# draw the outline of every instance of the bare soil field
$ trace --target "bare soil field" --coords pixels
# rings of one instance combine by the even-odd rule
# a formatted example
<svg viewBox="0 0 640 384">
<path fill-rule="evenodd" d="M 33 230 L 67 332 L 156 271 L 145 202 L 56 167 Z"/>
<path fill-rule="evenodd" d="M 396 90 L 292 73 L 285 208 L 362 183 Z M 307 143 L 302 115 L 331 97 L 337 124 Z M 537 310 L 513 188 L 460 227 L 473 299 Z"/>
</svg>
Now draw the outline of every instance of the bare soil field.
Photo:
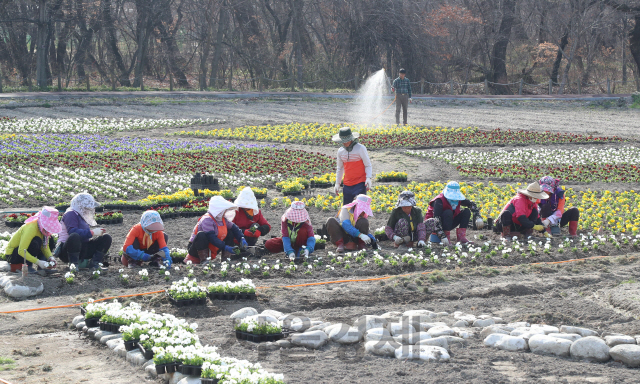
<svg viewBox="0 0 640 384">
<path fill-rule="evenodd" d="M 630 243 L 617 249 L 608 244 L 596 250 L 543 254 L 527 258 L 492 258 L 462 265 L 400 265 L 379 267 L 374 264 L 326 270 L 334 246 L 315 252 L 324 262 L 311 273 L 273 273 L 267 277 L 258 272 L 250 276 L 260 288 L 258 302 L 209 301 L 204 308 L 174 308 L 164 295 L 152 295 L 123 300 L 139 302 L 144 309 L 173 314 L 197 323 L 201 343 L 220 346 L 220 354 L 260 362 L 267 370 L 284 374 L 287 383 L 407 383 L 447 381 L 457 383 L 638 383 L 638 371 L 613 361 L 603 364 L 533 354 L 529 352 L 513 353 L 485 347 L 478 334 L 464 346 L 452 347 L 449 363 L 426 363 L 365 355 L 362 343 L 352 348 L 332 343 L 318 350 L 293 348 L 270 351 L 259 350 L 256 344 L 235 340 L 230 313 L 247 306 L 306 316 L 314 320 L 351 323 L 361 315 L 380 315 L 386 312 L 419 309 L 500 316 L 507 322 L 524 321 L 554 325 L 577 325 L 605 333 L 640 334 L 640 254 Z M 12 364 L 0 362 L 0 377 L 13 383 L 126 383 L 163 382 L 146 376 L 142 368 L 129 365 L 103 345 L 68 329 L 71 321 L 80 312 L 76 307 L 0 315 L 0 357 L 16 361 Z M 20 118 L 41 117 L 219 118 L 227 121 L 215 127 L 302 122 L 349 122 L 351 102 L 318 100 L 222 101 L 185 100 L 168 102 L 127 102 L 121 101 L 67 104 L 55 103 L 49 106 L 2 106 L 0 115 Z M 623 107 L 606 108 L 583 102 L 498 102 L 421 102 L 410 107 L 410 123 L 447 126 L 477 126 L 484 129 L 503 128 L 618 135 L 637 140 L 640 110 Z M 0 312 L 78 303 L 89 299 L 154 291 L 167 288 L 168 283 L 151 269 L 148 283 L 140 280 L 135 269 L 123 271 L 131 276 L 127 285 L 119 277 L 120 264 L 112 262 L 107 273 L 95 281 L 85 271 L 73 285 L 66 284 L 60 275 L 41 278 L 46 290 L 41 296 L 19 302 L 0 294 Z M 478 180 L 458 177 L 454 167 L 404 155 L 401 148 L 371 151 L 375 174 L 381 171 L 409 171 L 411 181 Z M 196 218 L 167 219 L 166 224 L 170 247 L 185 247 Z M 124 212 L 124 224 L 105 226 L 114 239 L 111 256 L 116 256 L 130 227 L 138 221 L 141 212 Z M 235 280 L 245 276 L 232 269 L 223 279 L 218 266 L 205 276 L 200 266 L 193 268 L 198 281 Z M 565 184 L 579 189 L 638 190 L 640 184 Z M 277 235 L 282 208 L 266 208 L 264 213 Z M 315 229 L 336 212 L 309 209 Z M 303 287 L 284 287 L 296 284 L 385 277 L 389 278 L 364 282 L 345 282 Z M 335 155 L 336 148 L 288 145 L 286 147 Z M 119 132 L 118 135 L 154 137 L 167 133 L 156 131 Z M 609 255 L 611 257 L 554 264 L 531 264 Z M 381 214 L 372 219 L 372 229 L 386 224 L 387 214 Z M 491 231 L 469 231 L 471 237 L 483 235 L 484 239 L 498 239 Z M 184 264 L 172 271 L 171 281 L 187 275 Z M 284 258 L 284 254 L 264 256 L 264 262 L 269 266 Z M 389 242 L 383 242 L 382 253 L 397 252 Z M 280 196 L 271 187 L 269 197 Z M 0 225 L 0 232 L 13 230 Z M 260 263 L 251 257 L 246 263 Z M 393 122 L 390 110 L 387 122 Z"/>
</svg>

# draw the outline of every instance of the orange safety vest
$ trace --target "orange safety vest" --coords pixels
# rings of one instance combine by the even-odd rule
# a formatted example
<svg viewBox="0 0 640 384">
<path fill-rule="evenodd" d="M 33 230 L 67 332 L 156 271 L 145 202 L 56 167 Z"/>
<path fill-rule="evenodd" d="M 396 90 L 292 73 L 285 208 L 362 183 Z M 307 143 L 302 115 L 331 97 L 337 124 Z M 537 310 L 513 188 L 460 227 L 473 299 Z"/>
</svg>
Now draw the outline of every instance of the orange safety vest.
<svg viewBox="0 0 640 384">
<path fill-rule="evenodd" d="M 224 241 L 228 233 L 227 223 L 225 218 L 223 217 L 221 226 L 220 226 L 209 212 L 201 217 L 198 223 L 194 229 L 193 234 L 194 236 L 197 235 L 200 222 L 201 221 L 206 218 L 207 215 L 211 217 L 214 222 L 218 227 L 218 233 L 217 237 L 221 240 Z M 209 247 L 213 259 L 217 256 L 218 249 L 214 244 L 209 243 L 208 247 Z"/>
</svg>

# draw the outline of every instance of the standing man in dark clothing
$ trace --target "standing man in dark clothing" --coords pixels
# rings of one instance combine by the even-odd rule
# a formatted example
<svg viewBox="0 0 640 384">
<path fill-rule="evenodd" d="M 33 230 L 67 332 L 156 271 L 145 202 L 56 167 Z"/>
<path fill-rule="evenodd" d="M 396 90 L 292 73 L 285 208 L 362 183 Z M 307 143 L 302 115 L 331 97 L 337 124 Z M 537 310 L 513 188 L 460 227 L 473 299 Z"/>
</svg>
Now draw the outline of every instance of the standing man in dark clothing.
<svg viewBox="0 0 640 384">
<path fill-rule="evenodd" d="M 403 124 L 407 126 L 407 113 L 408 103 L 412 103 L 412 93 L 410 81 L 406 76 L 406 71 L 403 67 L 399 71 L 399 77 L 394 80 L 391 91 L 396 93 L 396 124 L 400 124 L 399 116 L 401 108 L 403 109 Z"/>
</svg>

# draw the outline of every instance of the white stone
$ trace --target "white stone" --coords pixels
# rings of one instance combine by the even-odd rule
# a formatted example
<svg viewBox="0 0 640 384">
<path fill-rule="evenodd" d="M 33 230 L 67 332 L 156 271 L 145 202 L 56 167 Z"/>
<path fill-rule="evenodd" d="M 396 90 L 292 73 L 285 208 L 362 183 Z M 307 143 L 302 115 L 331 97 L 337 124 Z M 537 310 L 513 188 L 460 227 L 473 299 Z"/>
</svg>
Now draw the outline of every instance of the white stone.
<svg viewBox="0 0 640 384">
<path fill-rule="evenodd" d="M 296 346 L 300 346 L 309 348 L 313 349 L 317 349 L 321 347 L 326 344 L 328 340 L 328 336 L 325 332 L 318 330 L 319 331 L 308 332 L 300 334 L 295 334 L 291 335 L 291 343 Z"/>
<path fill-rule="evenodd" d="M 512 336 L 517 336 L 529 338 L 533 335 L 538 334 L 542 334 L 544 336 L 545 332 L 543 328 L 530 328 L 524 327 L 526 328 L 517 328 L 509 333 Z"/>
<path fill-rule="evenodd" d="M 569 340 L 573 342 L 583 337 L 578 334 L 570 333 L 551 333 L 547 335 L 549 336 L 564 339 Z"/>
<path fill-rule="evenodd" d="M 475 334 L 471 331 L 467 329 L 454 327 L 455 328 L 451 328 L 455 331 L 455 335 L 463 339 L 469 339 L 473 337 L 474 337 Z"/>
<path fill-rule="evenodd" d="M 480 337 L 484 339 L 485 338 L 489 335 L 492 334 L 510 334 L 510 331 L 508 331 L 504 329 L 500 326 L 489 326 L 489 327 L 482 328 L 484 329 L 480 332 Z"/>
<path fill-rule="evenodd" d="M 304 318 L 295 318 L 290 321 L 291 322 L 287 321 L 284 323 L 290 323 L 288 324 L 284 324 L 291 330 L 297 332 L 303 332 L 310 328 L 311 324 L 309 320 Z"/>
<path fill-rule="evenodd" d="M 391 357 L 395 356 L 395 352 L 401 345 L 396 342 L 392 340 L 386 340 L 384 341 L 367 341 L 365 344 L 365 352 L 373 354 L 379 356 L 384 356 Z"/>
<path fill-rule="evenodd" d="M 148 365 L 145 367 L 145 371 L 151 378 L 155 378 L 158 376 L 157 373 L 155 366 L 155 365 L 151 364 L 153 365 Z"/>
<path fill-rule="evenodd" d="M 606 362 L 610 359 L 609 350 L 610 349 L 602 339 L 594 336 L 586 336 L 575 341 L 570 348 L 570 353 L 573 358 L 581 359 L 594 360 L 600 362 Z"/>
<path fill-rule="evenodd" d="M 261 315 L 270 316 L 274 317 L 274 318 L 278 319 L 284 316 L 285 315 L 281 312 L 274 310 L 265 310 L 261 313 L 260 313 Z"/>
<path fill-rule="evenodd" d="M 117 339 L 113 339 L 106 342 L 107 347 L 108 347 L 113 350 L 118 346 L 124 344 L 124 340 L 121 338 L 115 338 Z"/>
<path fill-rule="evenodd" d="M 492 317 L 493 321 L 494 319 L 495 324 L 503 324 L 504 322 L 504 320 L 502 318 L 498 317 Z"/>
<path fill-rule="evenodd" d="M 440 326 L 447 327 L 449 326 L 446 323 L 442 322 L 421 322 L 419 325 L 420 330 L 423 331 L 427 331 L 432 328 Z"/>
<path fill-rule="evenodd" d="M 331 323 L 329 322 L 325 322 L 320 324 L 310 327 L 312 328 L 307 329 L 306 332 L 318 330 L 323 330 L 327 327 L 331 325 Z"/>
<path fill-rule="evenodd" d="M 76 329 L 79 331 L 83 331 L 82 330 L 86 325 L 84 321 L 80 322 L 76 325 Z"/>
<path fill-rule="evenodd" d="M 77 316 L 73 318 L 72 323 L 74 326 L 77 326 L 77 324 L 84 321 L 84 316 L 80 315 Z"/>
<path fill-rule="evenodd" d="M 105 335 L 100 338 L 100 342 L 103 344 L 105 344 L 109 341 L 111 340 L 118 339 L 122 338 L 122 334 L 118 333 L 118 334 Z"/>
<path fill-rule="evenodd" d="M 448 335 L 454 335 L 455 331 L 452 329 L 446 326 L 438 326 L 431 328 L 426 332 L 432 337 L 436 337 Z"/>
<path fill-rule="evenodd" d="M 466 314 L 462 312 L 454 312 L 454 319 L 458 320 L 462 320 L 468 322 L 468 323 L 472 323 L 477 319 L 475 315 L 470 314 Z"/>
<path fill-rule="evenodd" d="M 118 354 L 121 357 L 126 357 L 127 353 L 126 349 L 125 348 L 124 343 L 122 343 L 114 348 L 114 352 Z"/>
<path fill-rule="evenodd" d="M 607 345 L 611 348 L 617 345 L 624 344 L 636 344 L 636 339 L 630 336 L 626 335 L 611 335 L 609 336 L 605 336 L 605 341 Z"/>
<path fill-rule="evenodd" d="M 242 319 L 249 316 L 253 316 L 258 314 L 258 312 L 255 308 L 251 307 L 246 307 L 241 309 L 234 312 L 230 317 L 232 319 Z"/>
<path fill-rule="evenodd" d="M 630 367 L 640 367 L 640 345 L 624 344 L 620 344 L 615 346 L 609 350 L 610 355 L 613 360 L 621 362 Z"/>
<path fill-rule="evenodd" d="M 402 316 L 402 312 L 393 311 L 391 312 L 384 313 L 384 314 L 380 316 L 384 318 L 389 322 L 398 322 L 401 316 Z"/>
<path fill-rule="evenodd" d="M 426 361 L 449 361 L 450 357 L 446 349 L 437 346 L 419 345 L 405 345 L 396 349 L 395 356 L 398 359 L 418 359 Z"/>
<path fill-rule="evenodd" d="M 131 363 L 131 364 L 139 366 L 144 364 L 147 360 L 139 349 L 134 349 L 136 350 L 128 351 L 126 354 L 126 361 Z"/>
<path fill-rule="evenodd" d="M 350 328 L 350 325 L 345 323 L 337 323 L 326 327 L 321 331 L 325 332 L 328 335 L 332 330 L 337 328 L 340 329 L 346 329 Z"/>
<path fill-rule="evenodd" d="M 594 331 L 590 329 L 578 327 L 562 325 L 560 329 L 561 334 L 562 333 L 575 333 L 580 335 L 583 337 L 594 336 L 598 336 L 598 332 Z"/>
<path fill-rule="evenodd" d="M 569 356 L 572 343 L 570 340 L 558 338 L 547 335 L 542 335 L 538 334 L 532 336 L 527 342 L 532 353 L 547 355 L 564 356 L 564 357 Z"/>
<path fill-rule="evenodd" d="M 106 331 L 98 331 L 94 334 L 93 338 L 99 341 L 100 341 L 103 336 L 113 335 L 114 333 Z"/>
<path fill-rule="evenodd" d="M 432 337 L 426 332 L 414 332 L 412 333 L 404 334 L 397 336 L 394 337 L 394 341 L 395 340 L 399 343 L 404 344 L 408 344 L 413 345 L 422 340 L 426 339 L 430 339 Z"/>
<path fill-rule="evenodd" d="M 392 337 L 389 331 L 385 328 L 372 328 L 365 333 L 364 338 L 365 341 L 378 341 L 384 339 L 388 339 L 392 338 Z"/>
<path fill-rule="evenodd" d="M 531 326 L 530 323 L 526 322 L 514 322 L 512 323 L 508 323 L 507 326 L 515 328 L 520 328 L 529 327 Z"/>
<path fill-rule="evenodd" d="M 177 384 L 183 379 L 187 377 L 179 372 L 174 372 L 169 381 L 169 384 Z M 170 376 L 168 374 L 164 376 Z"/>
<path fill-rule="evenodd" d="M 98 332 L 100 332 L 100 329 L 97 327 L 92 327 L 94 328 L 89 328 L 86 333 L 90 337 L 94 337 L 94 335 Z"/>
<path fill-rule="evenodd" d="M 188 376 L 181 379 L 181 380 L 176 383 L 178 384 L 200 384 L 201 382 L 201 381 L 200 377 L 190 376 Z"/>
<path fill-rule="evenodd" d="M 389 323 L 387 327 L 390 332 L 393 336 L 395 336 L 403 334 L 416 332 L 416 330 L 412 325 L 404 323 Z"/>
<path fill-rule="evenodd" d="M 452 347 L 459 347 L 466 346 L 468 341 L 464 339 L 459 337 L 453 336 L 439 336 L 446 340 L 449 346 L 450 347 L 446 349 L 450 349 Z"/>
<path fill-rule="evenodd" d="M 427 310 L 409 310 L 402 313 L 402 316 L 426 316 L 432 318 L 436 318 L 437 314 L 431 311 Z"/>
<path fill-rule="evenodd" d="M 512 352 L 525 351 L 528 349 L 528 345 L 525 339 L 520 337 L 510 336 L 506 335 L 503 337 L 494 344 L 495 348 Z"/>
<path fill-rule="evenodd" d="M 441 311 L 443 312 L 438 312 L 436 313 L 437 317 L 445 317 L 449 316 L 449 313 L 447 312 Z"/>
<path fill-rule="evenodd" d="M 0 261 L 0 272 L 9 272 L 10 270 L 10 264 L 6 261 Z"/>
<path fill-rule="evenodd" d="M 416 315 L 406 316 L 404 315 L 399 318 L 397 322 L 405 323 L 410 324 L 417 328 L 418 327 L 420 323 L 427 323 L 432 321 L 434 319 L 430 316 L 426 315 Z"/>
<path fill-rule="evenodd" d="M 280 348 L 290 348 L 292 345 L 290 341 L 285 339 L 282 339 L 275 342 Z"/>
<path fill-rule="evenodd" d="M 252 321 L 252 320 L 258 323 L 270 323 L 277 324 L 279 323 L 278 318 L 275 317 L 267 314 L 262 313 L 262 314 L 255 315 L 244 317 L 245 321 Z"/>
<path fill-rule="evenodd" d="M 18 299 L 37 295 L 42 293 L 44 289 L 44 285 L 39 279 L 39 277 L 29 275 L 24 281 L 21 274 L 12 274 L 0 277 L 0 285 L 8 296 Z"/>
<path fill-rule="evenodd" d="M 363 335 L 358 328 L 354 327 L 344 329 L 338 328 L 333 328 L 329 334 L 329 338 L 333 341 L 342 344 L 351 344 L 356 343 L 360 341 Z"/>
<path fill-rule="evenodd" d="M 542 329 L 546 335 L 550 334 L 551 333 L 558 333 L 560 332 L 558 328 L 554 326 L 545 325 L 541 324 L 533 324 L 532 326 L 531 324 L 531 329 Z"/>
<path fill-rule="evenodd" d="M 448 342 L 446 337 L 442 336 L 434 338 L 420 340 L 420 341 L 416 343 L 416 345 L 437 346 L 445 349 L 448 350 L 449 348 Z"/>
<path fill-rule="evenodd" d="M 487 318 L 489 319 L 478 319 L 474 321 L 472 326 L 482 328 L 490 326 L 495 324 L 495 321 L 491 318 Z"/>
<path fill-rule="evenodd" d="M 386 327 L 388 320 L 381 316 L 375 316 L 367 315 L 359 318 L 355 321 L 353 326 L 359 329 L 363 333 L 372 328 Z"/>
<path fill-rule="evenodd" d="M 453 325 L 453 327 L 460 327 L 465 328 L 463 327 L 468 327 L 468 322 L 464 320 L 457 320 Z"/>
</svg>

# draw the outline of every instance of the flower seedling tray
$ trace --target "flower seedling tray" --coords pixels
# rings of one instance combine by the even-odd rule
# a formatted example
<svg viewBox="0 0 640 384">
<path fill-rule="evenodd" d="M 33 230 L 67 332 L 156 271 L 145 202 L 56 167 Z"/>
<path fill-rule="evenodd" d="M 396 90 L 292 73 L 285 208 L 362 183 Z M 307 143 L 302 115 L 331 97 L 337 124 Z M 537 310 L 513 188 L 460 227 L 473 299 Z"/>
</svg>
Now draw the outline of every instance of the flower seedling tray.
<svg viewBox="0 0 640 384">
<path fill-rule="evenodd" d="M 98 325 L 101 330 L 114 333 L 118 333 L 121 325 L 112 323 L 104 322 L 99 321 L 101 322 L 98 322 Z"/>
<path fill-rule="evenodd" d="M 239 340 L 244 340 L 256 343 L 265 342 L 273 342 L 282 339 L 286 337 L 283 332 L 272 334 L 262 334 L 260 335 L 236 330 L 236 338 Z"/>
<path fill-rule="evenodd" d="M 265 194 L 255 194 L 255 198 L 258 200 L 263 199 L 267 197 L 267 196 L 266 192 Z"/>
<path fill-rule="evenodd" d="M 389 240 L 386 234 L 377 234 L 379 235 L 374 235 L 375 238 L 379 241 L 385 241 Z"/>
<path fill-rule="evenodd" d="M 314 183 L 312 181 L 310 187 L 313 188 L 328 188 L 332 186 L 334 184 L 330 183 Z"/>
<path fill-rule="evenodd" d="M 171 373 L 173 373 L 177 371 L 179 366 L 177 362 L 171 362 L 173 363 L 164 364 L 160 364 L 155 366 L 157 375 L 158 374 Z"/>
<path fill-rule="evenodd" d="M 326 247 L 326 243 L 316 243 L 315 248 L 317 250 L 325 249 Z"/>
<path fill-rule="evenodd" d="M 226 301 L 233 300 L 257 300 L 257 297 L 255 293 L 209 293 L 208 295 L 211 300 L 228 300 Z"/>
<path fill-rule="evenodd" d="M 138 348 L 138 342 L 139 341 L 135 340 L 124 341 L 125 350 L 127 351 L 131 351 Z"/>
<path fill-rule="evenodd" d="M 172 297 L 167 293 L 167 296 L 169 300 L 173 305 L 177 307 L 198 306 L 205 306 L 206 304 L 206 296 L 205 298 L 193 299 L 187 299 L 177 300 Z"/>
<path fill-rule="evenodd" d="M 85 318 L 85 325 L 89 328 L 94 328 L 99 326 L 99 318 L 97 317 L 93 317 L 95 318 Z"/>
<path fill-rule="evenodd" d="M 283 192 L 283 195 L 286 196 L 298 196 L 302 195 L 302 191 L 290 191 L 288 192 Z"/>
<path fill-rule="evenodd" d="M 11 228 L 16 228 L 20 227 L 24 224 L 23 222 L 11 221 L 5 221 L 5 225 Z"/>
<path fill-rule="evenodd" d="M 149 360 L 153 358 L 154 354 L 155 353 L 151 350 L 146 350 L 141 343 L 138 342 L 137 345 L 140 350 L 146 359 Z"/>
<path fill-rule="evenodd" d="M 180 372 L 184 375 L 191 376 L 200 376 L 202 372 L 202 368 L 201 366 L 189 365 L 180 365 L 178 368 Z"/>
<path fill-rule="evenodd" d="M 201 378 L 200 380 L 201 384 L 218 384 L 218 379 L 208 378 Z"/>
</svg>

